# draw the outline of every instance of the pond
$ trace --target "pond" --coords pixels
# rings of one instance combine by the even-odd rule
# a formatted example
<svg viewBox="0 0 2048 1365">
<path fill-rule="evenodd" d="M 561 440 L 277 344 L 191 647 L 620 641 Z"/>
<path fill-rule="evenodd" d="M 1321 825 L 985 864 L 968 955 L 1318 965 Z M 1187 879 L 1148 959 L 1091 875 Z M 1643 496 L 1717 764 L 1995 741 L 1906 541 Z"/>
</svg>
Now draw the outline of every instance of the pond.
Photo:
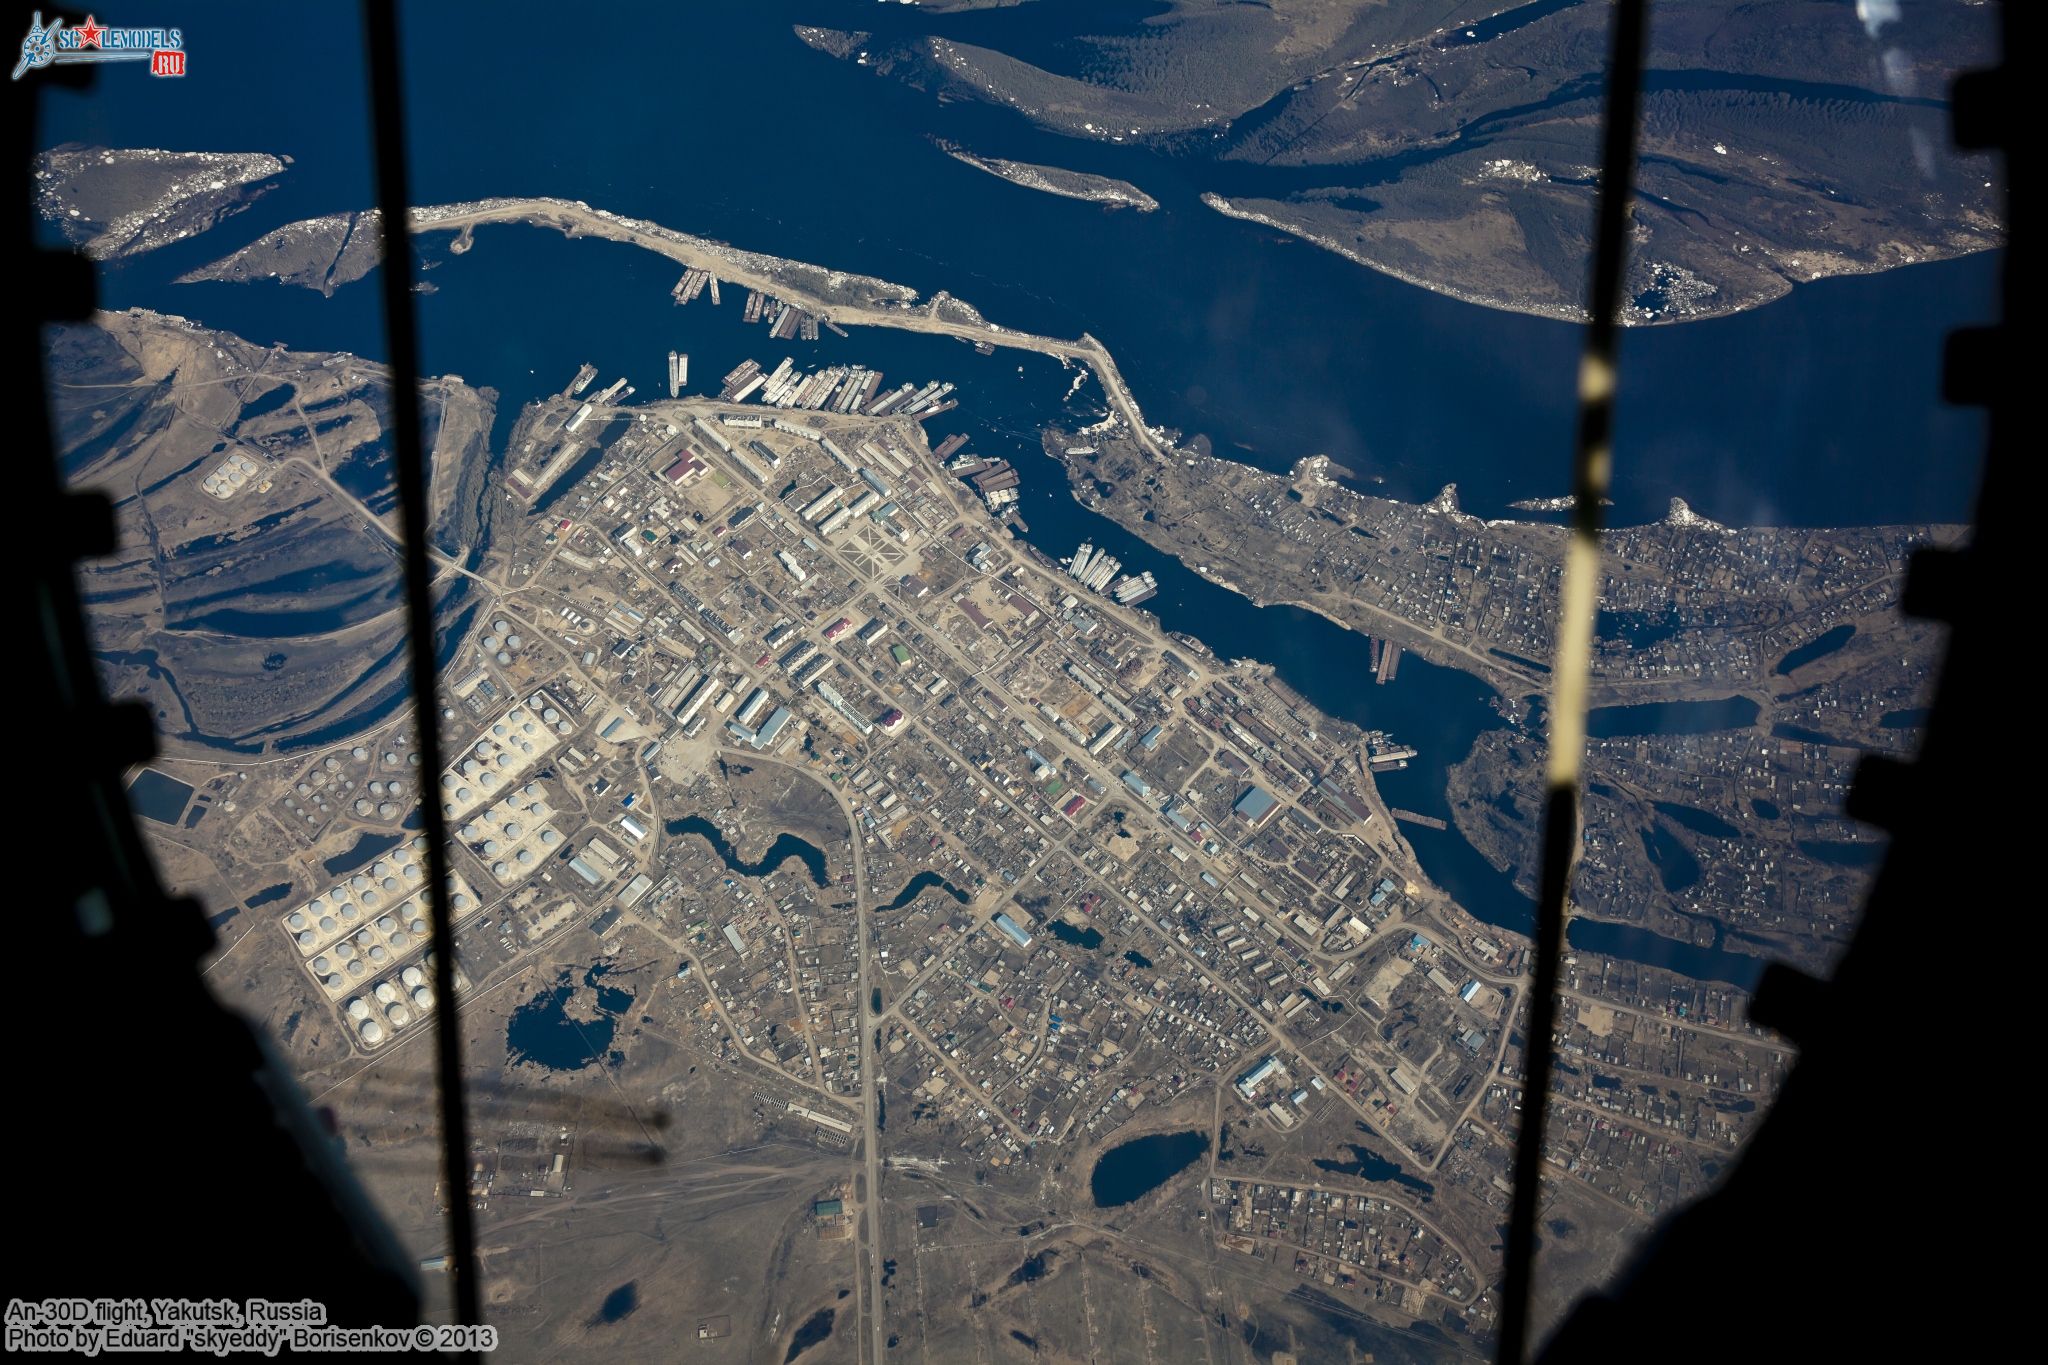
<svg viewBox="0 0 2048 1365">
<path fill-rule="evenodd" d="M 926 889 L 938 888 L 959 903 L 966 904 L 970 899 L 969 895 L 952 884 L 939 874 L 928 870 L 915 875 L 890 903 L 879 908 L 884 912 L 898 910 L 909 904 Z"/>
<path fill-rule="evenodd" d="M 563 969 L 552 986 L 515 1009 L 507 1026 L 507 1058 L 514 1063 L 531 1063 L 552 1071 L 577 1071 L 605 1058 L 616 1031 L 618 1019 L 633 1003 L 632 992 L 599 984 L 608 969 L 600 963 L 584 973 L 583 983 L 594 990 L 599 1012 L 594 1021 L 570 1018 L 566 1005 L 574 992 L 570 969 Z"/>
<path fill-rule="evenodd" d="M 785 832 L 779 834 L 759 861 L 748 862 L 740 858 L 721 830 L 709 820 L 695 815 L 667 822 L 665 829 L 669 835 L 693 834 L 705 839 L 732 872 L 751 877 L 761 877 L 779 869 L 783 863 L 792 858 L 800 860 L 806 868 L 814 884 L 820 887 L 827 885 L 825 853 L 807 840 Z"/>
<path fill-rule="evenodd" d="M 1102 943 L 1103 935 L 1093 927 L 1078 928 L 1061 920 L 1052 920 L 1046 924 L 1047 931 L 1060 942 L 1092 950 Z"/>
<path fill-rule="evenodd" d="M 1596 740 L 1647 735 L 1685 735 L 1744 728 L 1754 725 L 1761 710 L 1756 702 L 1743 696 L 1709 700 L 1664 702 L 1592 708 L 1587 716 L 1587 733 Z"/>
<path fill-rule="evenodd" d="M 1318 1159 L 1313 1163 L 1320 1171 L 1354 1177 L 1375 1183 L 1394 1183 L 1409 1189 L 1426 1198 L 1433 1196 L 1434 1188 L 1430 1182 L 1404 1172 L 1400 1164 L 1384 1157 L 1367 1147 L 1353 1143 L 1347 1145 L 1353 1157 L 1348 1161 Z"/>
<path fill-rule="evenodd" d="M 1853 625 L 1844 624 L 1831 629 L 1814 640 L 1791 651 L 1778 662 L 1774 671 L 1781 676 L 1788 676 L 1800 667 L 1826 656 L 1844 647 L 1857 632 Z"/>
<path fill-rule="evenodd" d="M 131 806 L 139 814 L 158 823 L 170 825 L 178 822 L 194 789 L 189 785 L 156 769 L 143 769 L 128 787 L 128 795 Z"/>
<path fill-rule="evenodd" d="M 322 866 L 331 877 L 350 873 L 401 843 L 402 835 L 363 833 L 350 849 L 325 861 Z"/>
<path fill-rule="evenodd" d="M 1095 1207 L 1102 1208 L 1120 1207 L 1134 1202 L 1164 1184 L 1201 1158 L 1208 1149 L 1207 1135 L 1196 1131 L 1151 1134 L 1128 1141 L 1106 1151 L 1095 1165 L 1089 1181 Z"/>
<path fill-rule="evenodd" d="M 784 1358 L 785 1364 L 794 1360 L 805 1351 L 825 1340 L 831 1334 L 836 1316 L 836 1309 L 827 1307 L 817 1310 L 798 1328 Z"/>
</svg>

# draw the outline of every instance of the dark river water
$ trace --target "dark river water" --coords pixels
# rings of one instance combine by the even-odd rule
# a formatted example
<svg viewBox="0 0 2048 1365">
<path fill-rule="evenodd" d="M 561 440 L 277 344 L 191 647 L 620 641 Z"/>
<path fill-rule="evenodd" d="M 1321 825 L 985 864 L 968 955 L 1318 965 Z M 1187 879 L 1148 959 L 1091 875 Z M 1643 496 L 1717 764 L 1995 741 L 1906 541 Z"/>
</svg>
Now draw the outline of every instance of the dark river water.
<svg viewBox="0 0 2048 1365">
<path fill-rule="evenodd" d="M 1504 516 L 1511 501 L 1565 490 L 1578 328 L 1468 305 L 1396 281 L 1199 204 L 1202 190 L 1277 195 L 1299 187 L 1300 174 L 1133 146 L 1087 145 L 1037 131 L 1009 112 L 927 97 L 799 45 L 788 25 L 915 25 L 970 40 L 978 34 L 1057 69 L 1086 57 L 1067 34 L 1128 27 L 1156 5 L 1052 3 L 942 17 L 834 2 L 655 9 L 634 14 L 631 43 L 567 41 L 522 22 L 460 23 L 461 42 L 442 42 L 445 18 L 415 11 L 407 56 L 414 202 L 538 194 L 575 199 L 734 244 L 960 295 L 997 323 L 1050 335 L 1094 334 L 1108 345 L 1150 420 L 1208 436 L 1218 454 L 1273 469 L 1328 452 L 1372 491 L 1422 498 L 1455 481 L 1466 510 Z M 1497 717 L 1487 688 L 1467 675 L 1405 657 L 1394 685 L 1371 687 L 1367 642 L 1304 611 L 1252 607 L 1076 504 L 1037 441 L 1042 425 L 1094 421 L 1102 394 L 1049 358 L 876 329 L 781 343 L 739 322 L 741 297 L 676 308 L 667 296 L 679 268 L 634 247 L 493 225 L 462 258 L 447 255 L 445 235 L 424 239 L 423 365 L 500 391 L 499 437 L 523 401 L 561 388 L 583 361 L 658 393 L 669 349 L 688 351 L 696 390 L 743 360 L 873 364 L 890 382 L 952 380 L 962 407 L 927 425 L 1019 465 L 1030 540 L 1055 557 L 1090 539 L 1161 583 L 1147 609 L 1226 656 L 1264 659 L 1323 710 L 1417 746 L 1422 757 L 1381 781 L 1391 804 L 1444 817 L 1444 772 Z M 1614 518 L 1655 519 L 1674 495 L 1724 522 L 1819 525 L 1967 517 L 1983 426 L 1975 412 L 1944 407 L 1936 394 L 1941 336 L 1991 315 L 1998 260 L 1988 256 L 1800 287 L 1789 298 L 1729 320 L 1631 331 L 1624 342 Z M 175 286 L 170 279 L 284 222 L 372 203 L 359 33 L 351 9 L 275 11 L 223 4 L 186 32 L 193 75 L 177 82 L 106 70 L 93 93 L 47 93 L 42 141 L 280 153 L 295 159 L 280 188 L 210 234 L 102 271 L 102 304 L 160 308 L 264 342 L 382 356 L 382 318 L 372 281 L 330 297 L 271 284 Z M 1029 192 L 946 158 L 930 144 L 939 135 L 989 154 L 1113 175 L 1137 183 L 1163 206 L 1143 215 Z M 1408 831 L 1429 874 L 1490 923 L 1525 925 L 1528 903 L 1454 833 Z M 279 61 L 279 27 L 321 61 Z M 1641 961 L 1670 955 L 1660 940 L 1640 946 Z"/>
</svg>

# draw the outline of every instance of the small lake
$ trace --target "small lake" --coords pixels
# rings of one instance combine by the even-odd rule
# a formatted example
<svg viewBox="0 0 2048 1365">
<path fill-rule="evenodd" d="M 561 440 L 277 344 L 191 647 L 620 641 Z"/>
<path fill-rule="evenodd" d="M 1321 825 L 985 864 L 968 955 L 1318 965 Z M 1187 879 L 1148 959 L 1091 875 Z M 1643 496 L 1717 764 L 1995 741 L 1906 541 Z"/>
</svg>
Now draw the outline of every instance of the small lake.
<svg viewBox="0 0 2048 1365">
<path fill-rule="evenodd" d="M 603 1302 L 591 1325 L 617 1323 L 633 1313 L 638 1308 L 637 1281 L 632 1281 L 620 1286 L 609 1294 Z"/>
<path fill-rule="evenodd" d="M 799 1355 L 828 1338 L 832 1331 L 836 1316 L 836 1309 L 827 1307 L 817 1310 L 798 1328 L 784 1358 L 785 1365 L 797 1359 Z"/>
<path fill-rule="evenodd" d="M 1882 860 L 1888 845 L 1888 840 L 1875 839 L 1868 841 L 1843 841 L 1801 840 L 1796 843 L 1800 851 L 1817 860 L 1839 868 L 1863 869 L 1876 867 Z"/>
<path fill-rule="evenodd" d="M 1374 1183 L 1395 1183 L 1426 1198 L 1433 1196 L 1434 1187 L 1430 1182 L 1404 1172 L 1400 1164 L 1382 1156 L 1367 1147 L 1356 1144 L 1347 1144 L 1353 1158 L 1347 1162 L 1319 1158 L 1313 1164 L 1321 1171 L 1358 1178 Z"/>
<path fill-rule="evenodd" d="M 1648 735 L 1684 735 L 1745 728 L 1755 725 L 1761 710 L 1756 702 L 1743 696 L 1711 700 L 1650 703 L 1592 708 L 1587 715 L 1587 732 L 1591 738 L 1602 739 Z"/>
<path fill-rule="evenodd" d="M 553 1071 L 577 1071 L 606 1058 L 620 1017 L 634 1002 L 632 992 L 599 984 L 609 969 L 600 963 L 587 970 L 582 981 L 596 992 L 599 1014 L 595 1020 L 571 1019 L 566 1008 L 575 989 L 570 969 L 563 969 L 552 986 L 515 1009 L 507 1027 L 507 1058 L 513 1063 L 531 1063 Z"/>
<path fill-rule="evenodd" d="M 1814 640 L 1787 653 L 1777 664 L 1774 671 L 1781 676 L 1788 676 L 1799 668 L 1837 651 L 1846 645 L 1857 634 L 1854 625 L 1844 624 L 1831 629 Z"/>
<path fill-rule="evenodd" d="M 1572 949 L 1668 970 L 1696 981 L 1725 983 L 1751 992 L 1769 959 L 1714 947 L 1703 947 L 1629 925 L 1594 920 L 1575 916 L 1568 928 L 1567 941 Z"/>
<path fill-rule="evenodd" d="M 917 874 L 911 879 L 892 901 L 879 908 L 885 912 L 898 910 L 908 905 L 925 890 L 935 888 L 950 896 L 958 903 L 965 904 L 971 899 L 969 894 L 956 887 L 936 872 L 926 871 Z"/>
<path fill-rule="evenodd" d="M 351 873 L 399 844 L 404 836 L 397 834 L 378 834 L 366 833 L 360 836 L 352 848 L 323 862 L 323 868 L 331 877 Z"/>
<path fill-rule="evenodd" d="M 1646 852 L 1657 872 L 1664 891 L 1672 893 L 1682 892 L 1697 884 L 1702 872 L 1699 862 L 1679 839 L 1661 824 L 1653 824 L 1639 833 Z"/>
<path fill-rule="evenodd" d="M 130 805 L 139 814 L 158 823 L 169 825 L 177 823 L 194 791 L 190 785 L 155 769 L 144 769 L 127 788 Z"/>
<path fill-rule="evenodd" d="M 802 861 L 816 887 L 827 885 L 825 853 L 807 840 L 786 832 L 779 834 L 759 861 L 749 862 L 738 857 L 734 848 L 714 823 L 695 815 L 667 822 L 664 828 L 669 835 L 696 835 L 705 839 L 732 872 L 749 877 L 763 877 L 775 871 L 792 858 Z"/>
<path fill-rule="evenodd" d="M 1046 930 L 1060 942 L 1092 950 L 1100 946 L 1103 940 L 1101 932 L 1092 927 L 1078 928 L 1061 920 L 1054 920 L 1046 923 Z"/>
<path fill-rule="evenodd" d="M 1717 839 L 1730 840 L 1740 838 L 1742 833 L 1738 828 L 1712 813 L 1679 803 L 1658 800 L 1652 804 L 1659 813 L 1693 832 Z"/>
<path fill-rule="evenodd" d="M 1208 1150 L 1208 1136 L 1198 1131 L 1153 1134 L 1136 1138 L 1104 1152 L 1090 1175 L 1091 1194 L 1096 1208 L 1108 1208 L 1128 1205 L 1161 1186 L 1199 1160 Z"/>
</svg>

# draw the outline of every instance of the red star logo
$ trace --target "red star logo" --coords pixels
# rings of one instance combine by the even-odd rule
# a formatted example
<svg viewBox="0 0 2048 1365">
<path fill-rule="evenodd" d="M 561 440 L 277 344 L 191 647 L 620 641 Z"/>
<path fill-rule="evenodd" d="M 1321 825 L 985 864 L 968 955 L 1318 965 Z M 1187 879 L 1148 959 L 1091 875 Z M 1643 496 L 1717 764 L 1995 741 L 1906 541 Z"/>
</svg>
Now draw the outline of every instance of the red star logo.
<svg viewBox="0 0 2048 1365">
<path fill-rule="evenodd" d="M 74 31 L 78 36 L 78 40 L 80 48 L 89 47 L 97 49 L 101 47 L 101 36 L 104 30 L 96 25 L 96 19 L 89 14 L 83 25 L 74 26 Z"/>
</svg>

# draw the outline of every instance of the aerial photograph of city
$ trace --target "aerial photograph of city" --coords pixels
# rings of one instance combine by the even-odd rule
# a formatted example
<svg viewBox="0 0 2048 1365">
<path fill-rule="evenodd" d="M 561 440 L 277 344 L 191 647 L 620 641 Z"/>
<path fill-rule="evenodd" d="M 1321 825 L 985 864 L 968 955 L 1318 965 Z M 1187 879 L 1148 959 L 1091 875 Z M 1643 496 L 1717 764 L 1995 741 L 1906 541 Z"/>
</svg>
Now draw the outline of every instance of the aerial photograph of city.
<svg viewBox="0 0 2048 1365">
<path fill-rule="evenodd" d="M 2005 5 L 1973 0 L 771 0 L 582 16 L 553 6 L 209 3 L 15 14 L 22 355 L 33 385 L 26 467 L 50 488 L 18 521 L 47 565 L 45 698 L 16 711 L 18 779 L 64 912 L 22 942 L 42 1060 L 16 1081 L 24 1120 L 78 1105 L 10 1150 L 39 1201 L 95 1209 L 10 1287 L 9 1353 L 466 1355 L 500 1360 L 885 1365 L 1991 1358 L 1928 1271 L 1980 1261 L 1926 1211 L 1927 1183 L 1840 1193 L 1851 1168 L 1969 1170 L 1948 1148 L 1998 1023 L 2003 929 L 1927 931 L 1905 950 L 1915 1037 L 1826 1072 L 1889 856 L 1960 631 L 1937 569 L 1971 561 L 1992 427 L 1950 335 L 1998 322 L 2010 249 L 2008 162 L 1964 97 L 2007 48 Z M 1974 914 L 1994 884 L 1954 870 L 1919 906 Z M 1813 1250 L 1822 1224 L 1845 1257 L 1894 1238 L 1891 1284 Z M 98 781 L 88 819 L 35 782 Z"/>
</svg>

